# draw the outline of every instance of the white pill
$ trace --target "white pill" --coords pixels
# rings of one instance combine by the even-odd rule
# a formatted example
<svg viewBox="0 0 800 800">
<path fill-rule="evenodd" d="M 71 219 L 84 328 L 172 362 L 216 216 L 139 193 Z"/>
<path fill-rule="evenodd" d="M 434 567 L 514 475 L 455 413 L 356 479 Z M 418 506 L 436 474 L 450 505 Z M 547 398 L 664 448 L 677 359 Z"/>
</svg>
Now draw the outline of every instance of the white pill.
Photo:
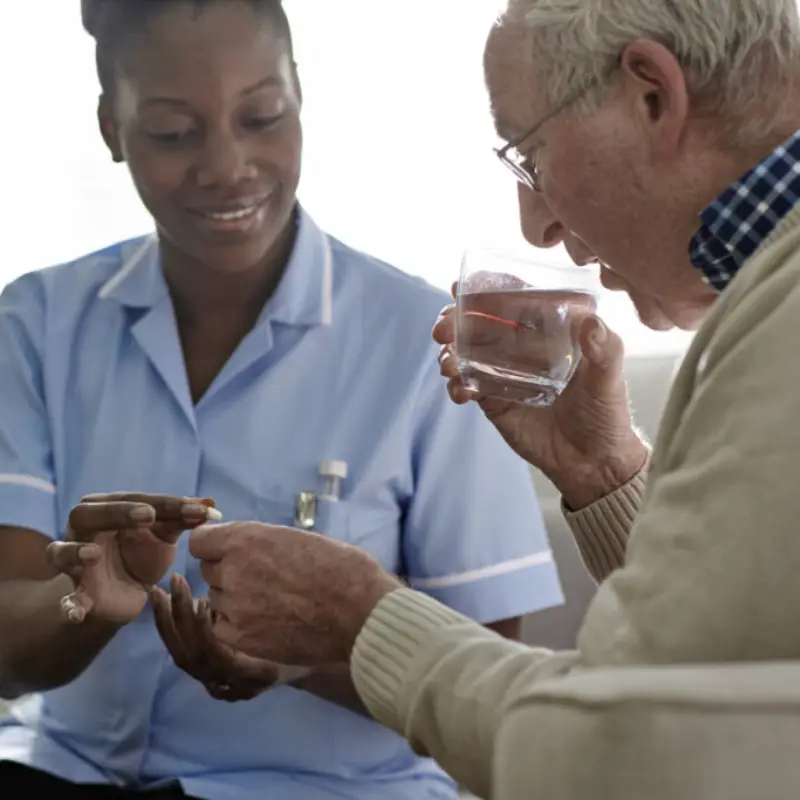
<svg viewBox="0 0 800 800">
<path fill-rule="evenodd" d="M 210 521 L 214 521 L 218 522 L 222 520 L 223 516 L 221 512 L 216 508 L 210 507 L 207 510 L 207 519 Z"/>
</svg>

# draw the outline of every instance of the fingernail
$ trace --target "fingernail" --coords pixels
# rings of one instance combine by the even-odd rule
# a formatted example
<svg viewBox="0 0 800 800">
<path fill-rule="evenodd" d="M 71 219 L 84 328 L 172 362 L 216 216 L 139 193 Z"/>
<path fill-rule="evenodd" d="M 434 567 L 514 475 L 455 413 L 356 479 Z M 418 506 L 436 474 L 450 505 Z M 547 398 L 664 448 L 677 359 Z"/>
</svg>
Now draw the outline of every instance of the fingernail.
<svg viewBox="0 0 800 800">
<path fill-rule="evenodd" d="M 210 508 L 197 502 L 193 502 L 182 505 L 181 510 L 181 514 L 183 518 L 200 520 L 207 519 Z"/>
<path fill-rule="evenodd" d="M 133 522 L 149 522 L 154 520 L 154 511 L 150 506 L 142 505 L 141 506 L 137 506 L 130 510 L 129 517 Z"/>
<path fill-rule="evenodd" d="M 81 547 L 78 552 L 78 558 L 82 561 L 91 561 L 97 559 L 101 553 L 100 547 L 95 544 L 88 544 Z"/>
<path fill-rule="evenodd" d="M 593 342 L 597 347 L 601 347 L 605 344 L 608 337 L 608 332 L 606 326 L 598 319 L 594 319 L 594 330 L 591 335 Z"/>
</svg>

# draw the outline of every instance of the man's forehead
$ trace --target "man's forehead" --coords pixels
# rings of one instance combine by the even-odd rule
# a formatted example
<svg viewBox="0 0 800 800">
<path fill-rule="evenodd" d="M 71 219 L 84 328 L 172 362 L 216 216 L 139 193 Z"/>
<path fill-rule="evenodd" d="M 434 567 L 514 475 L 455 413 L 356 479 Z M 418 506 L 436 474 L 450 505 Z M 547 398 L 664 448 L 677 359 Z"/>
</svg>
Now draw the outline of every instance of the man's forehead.
<svg viewBox="0 0 800 800">
<path fill-rule="evenodd" d="M 496 26 L 488 37 L 484 58 L 485 77 L 492 114 L 498 134 L 505 139 L 512 139 L 530 126 L 544 110 L 539 102 L 532 60 L 527 50 L 528 38 L 523 31 L 511 26 Z"/>
</svg>

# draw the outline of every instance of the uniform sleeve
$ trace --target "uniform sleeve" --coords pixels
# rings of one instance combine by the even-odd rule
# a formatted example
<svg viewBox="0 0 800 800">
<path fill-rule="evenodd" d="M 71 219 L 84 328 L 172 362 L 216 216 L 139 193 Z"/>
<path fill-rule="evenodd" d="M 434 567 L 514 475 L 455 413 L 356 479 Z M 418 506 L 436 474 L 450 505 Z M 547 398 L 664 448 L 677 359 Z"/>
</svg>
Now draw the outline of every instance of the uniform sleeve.
<svg viewBox="0 0 800 800">
<path fill-rule="evenodd" d="M 0 525 L 30 528 L 53 538 L 57 535 L 56 510 L 56 496 L 50 431 L 45 399 L 42 356 L 44 339 L 45 298 L 37 275 L 33 274 L 24 277 L 6 287 L 0 295 L 0 427 Z"/>
<path fill-rule="evenodd" d="M 514 617 L 563 603 L 563 596 L 528 466 L 512 452 L 476 406 L 458 407 L 451 403 L 434 361 L 426 373 L 418 402 L 413 457 L 415 488 L 403 529 L 403 552 L 409 585 L 483 624 Z"/>
</svg>

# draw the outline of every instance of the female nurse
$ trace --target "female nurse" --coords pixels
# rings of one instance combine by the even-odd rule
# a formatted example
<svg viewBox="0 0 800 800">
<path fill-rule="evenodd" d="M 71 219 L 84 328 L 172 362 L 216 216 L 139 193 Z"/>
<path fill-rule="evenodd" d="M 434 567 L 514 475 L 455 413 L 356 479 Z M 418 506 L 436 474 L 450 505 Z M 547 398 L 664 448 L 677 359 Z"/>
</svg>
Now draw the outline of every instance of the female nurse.
<svg viewBox="0 0 800 800">
<path fill-rule="evenodd" d="M 367 550 L 414 586 L 509 636 L 518 636 L 520 616 L 562 601 L 527 469 L 475 410 L 452 407 L 441 385 L 429 330 L 442 304 L 442 293 L 327 236 L 296 201 L 301 168 L 301 92 L 285 10 L 277 0 L 96 0 L 84 3 L 84 22 L 95 41 L 101 86 L 99 129 L 114 162 L 124 162 L 155 224 L 156 234 L 121 243 L 55 268 L 24 275 L 0 296 L 0 695 L 22 698 L 0 726 L 0 793 L 4 799 L 44 788 L 49 798 L 128 797 L 281 800 L 456 798 L 456 788 L 433 762 L 416 757 L 399 737 L 361 714 L 344 669 L 305 677 L 284 685 L 256 682 L 241 702 L 225 703 L 176 665 L 156 630 L 146 588 L 182 574 L 195 598 L 208 592 L 179 532 L 208 519 L 207 498 L 214 498 L 227 519 L 254 519 L 312 529 Z M 78 566 L 92 591 L 71 600 L 82 625 L 70 625 L 62 612 L 68 553 L 87 560 Z M 65 551 L 48 561 L 48 543 L 68 540 L 87 542 L 83 555 Z M 97 498 L 69 513 L 84 495 L 122 490 L 159 494 Z M 322 473 L 334 469 L 341 489 L 326 493 Z M 398 113 L 414 113 L 398 98 Z"/>
</svg>

